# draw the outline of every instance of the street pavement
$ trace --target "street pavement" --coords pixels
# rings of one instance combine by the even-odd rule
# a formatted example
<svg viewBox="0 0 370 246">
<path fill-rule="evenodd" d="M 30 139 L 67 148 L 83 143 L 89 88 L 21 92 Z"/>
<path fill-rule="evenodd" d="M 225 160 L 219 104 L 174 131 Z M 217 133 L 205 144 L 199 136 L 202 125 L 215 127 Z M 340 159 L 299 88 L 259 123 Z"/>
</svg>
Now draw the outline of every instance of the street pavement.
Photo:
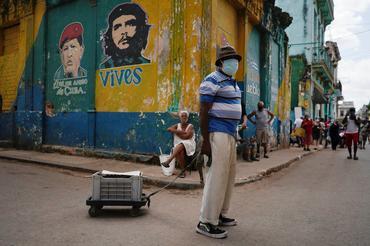
<svg viewBox="0 0 370 246">
<path fill-rule="evenodd" d="M 159 245 L 163 246 L 172 245 L 283 245 L 339 245 L 369 245 L 370 239 L 370 150 L 359 150 L 360 161 L 346 160 L 346 150 L 333 151 L 324 150 L 304 158 L 293 165 L 261 181 L 235 187 L 229 216 L 236 217 L 239 223 L 234 227 L 225 227 L 229 232 L 228 238 L 222 240 L 210 239 L 194 232 L 198 219 L 202 193 L 201 189 L 189 190 L 181 190 L 175 189 L 165 190 L 152 198 L 151 208 L 142 208 L 139 217 L 130 217 L 130 210 L 125 208 L 105 208 L 99 217 L 93 218 L 88 216 L 85 200 L 91 193 L 91 179 L 86 177 L 85 173 L 52 168 L 11 160 L 0 159 L 0 193 L 1 197 L 0 210 L 0 245 L 25 245 L 29 246 L 50 245 Z M 158 188 L 146 185 L 143 190 L 148 193 Z"/>
<path fill-rule="evenodd" d="M 4 148 L 0 148 L 0 158 L 22 161 L 77 171 L 92 173 L 103 170 L 119 172 L 126 172 L 140 170 L 143 174 L 145 183 L 160 186 L 166 185 L 172 181 L 175 176 L 167 176 L 163 175 L 160 165 L 152 165 L 104 158 L 88 157 L 71 154 L 71 155 L 56 153 L 51 153 L 21 150 Z M 256 181 L 261 179 L 288 166 L 306 156 L 317 152 L 312 148 L 312 152 L 306 152 L 299 148 L 292 148 L 273 151 L 269 153 L 270 159 L 263 158 L 259 161 L 251 162 L 247 162 L 241 159 L 237 161 L 236 177 L 235 184 L 239 185 Z M 189 189 L 201 188 L 199 175 L 197 171 L 192 171 L 191 174 L 187 173 L 186 179 L 179 178 L 171 186 L 172 188 Z M 318 149 L 322 149 L 321 145 Z M 179 172 L 178 169 L 175 174 Z"/>
</svg>

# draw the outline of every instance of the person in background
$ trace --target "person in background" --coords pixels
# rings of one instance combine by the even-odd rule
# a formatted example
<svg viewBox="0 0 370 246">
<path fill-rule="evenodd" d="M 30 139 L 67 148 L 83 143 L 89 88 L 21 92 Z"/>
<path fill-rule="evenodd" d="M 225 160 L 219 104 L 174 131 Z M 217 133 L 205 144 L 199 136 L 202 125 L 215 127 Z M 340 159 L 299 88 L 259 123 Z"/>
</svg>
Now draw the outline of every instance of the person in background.
<svg viewBox="0 0 370 246">
<path fill-rule="evenodd" d="M 305 115 L 304 119 L 302 123 L 302 127 L 305 131 L 304 146 L 304 150 L 306 151 L 310 151 L 310 146 L 312 141 L 313 123 L 312 119 L 310 119 L 308 114 L 305 114 Z"/>
<path fill-rule="evenodd" d="M 352 142 L 353 144 L 353 158 L 354 160 L 358 160 L 357 154 L 357 150 L 359 138 L 359 129 L 361 122 L 359 118 L 356 118 L 355 112 L 355 108 L 351 107 L 345 116 L 343 120 L 343 124 L 346 126 L 345 135 L 346 144 L 348 149 L 349 155 L 348 157 L 347 155 L 347 159 L 352 159 Z"/>
<path fill-rule="evenodd" d="M 329 132 L 332 121 L 331 117 L 329 116 L 325 122 L 324 121 L 324 126 L 323 130 L 324 130 L 325 143 L 324 147 L 327 148 L 328 145 L 331 140 L 330 138 L 330 134 Z"/>
<path fill-rule="evenodd" d="M 194 129 L 193 125 L 188 122 L 189 113 L 186 111 L 180 111 L 179 115 L 180 119 L 180 123 L 173 125 L 166 130 L 174 135 L 174 148 L 171 155 L 170 155 L 169 159 L 160 164 L 168 168 L 170 163 L 175 157 L 177 161 L 181 170 L 185 168 L 186 161 L 194 155 L 196 147 Z M 179 178 L 184 178 L 186 174 L 184 170 Z"/>
<path fill-rule="evenodd" d="M 326 138 L 325 123 L 323 118 L 321 118 L 319 119 L 320 129 L 320 135 L 319 144 L 321 145 L 323 144 L 323 140 L 327 139 Z"/>
<path fill-rule="evenodd" d="M 331 145 L 332 149 L 333 150 L 335 151 L 340 141 L 339 129 L 340 129 L 339 123 L 336 119 L 330 126 L 329 129 L 329 133 L 331 141 Z"/>
<path fill-rule="evenodd" d="M 300 117 L 296 119 L 294 123 L 294 127 L 293 132 L 294 130 L 294 135 L 297 139 L 298 145 L 299 147 L 303 147 L 303 145 L 305 133 L 304 129 L 302 127 L 303 117 Z"/>
<path fill-rule="evenodd" d="M 264 149 L 264 158 L 269 158 L 267 154 L 268 138 L 268 127 L 271 123 L 274 117 L 274 114 L 265 108 L 264 107 L 264 103 L 263 101 L 259 101 L 257 105 L 257 110 L 254 111 L 247 116 L 247 117 L 256 127 L 257 150 L 257 154 L 259 157 L 260 153 L 260 146 L 262 145 Z M 256 117 L 253 121 L 252 117 L 254 116 Z"/>
<path fill-rule="evenodd" d="M 360 149 L 365 149 L 365 147 L 367 140 L 370 130 L 370 121 L 366 121 L 365 119 L 364 124 L 361 128 L 360 132 L 361 144 Z"/>
<path fill-rule="evenodd" d="M 318 146 L 321 133 L 321 126 L 319 120 L 320 119 L 316 119 L 314 122 L 312 130 L 312 135 L 313 141 L 314 147 L 315 145 L 314 149 L 317 150 Z"/>
</svg>

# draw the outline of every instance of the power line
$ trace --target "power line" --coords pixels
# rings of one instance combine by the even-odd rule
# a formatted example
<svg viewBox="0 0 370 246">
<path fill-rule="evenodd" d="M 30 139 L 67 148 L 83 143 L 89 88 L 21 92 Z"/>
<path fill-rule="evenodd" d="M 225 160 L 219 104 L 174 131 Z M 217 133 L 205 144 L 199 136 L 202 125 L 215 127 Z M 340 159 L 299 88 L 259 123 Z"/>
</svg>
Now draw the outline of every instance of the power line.
<svg viewBox="0 0 370 246">
<path fill-rule="evenodd" d="M 342 56 L 342 60 L 344 59 L 348 59 L 352 60 L 360 58 L 364 58 L 369 57 L 370 59 L 370 49 L 369 51 L 365 51 L 369 53 L 355 55 L 353 56 Z"/>
<path fill-rule="evenodd" d="M 354 36 L 360 36 L 358 35 L 363 34 L 369 32 L 370 32 L 370 29 L 368 29 L 363 31 L 355 33 L 354 33 L 347 35 L 341 36 L 334 38 L 331 39 L 335 40 L 342 39 L 342 38 Z"/>
<path fill-rule="evenodd" d="M 368 24 L 370 24 L 370 22 L 362 22 L 364 23 L 359 23 L 355 24 L 351 23 L 353 24 L 350 23 L 346 24 L 341 24 L 341 26 L 364 26 Z M 328 26 L 328 29 L 332 29 L 334 27 L 332 26 Z"/>
</svg>

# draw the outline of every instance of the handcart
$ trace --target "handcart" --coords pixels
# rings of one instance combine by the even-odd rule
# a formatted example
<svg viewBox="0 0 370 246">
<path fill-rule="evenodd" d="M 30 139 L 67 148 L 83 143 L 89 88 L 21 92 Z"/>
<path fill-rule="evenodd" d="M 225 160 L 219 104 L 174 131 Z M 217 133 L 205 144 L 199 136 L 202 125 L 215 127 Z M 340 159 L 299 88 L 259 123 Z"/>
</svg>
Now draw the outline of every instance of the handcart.
<svg viewBox="0 0 370 246">
<path fill-rule="evenodd" d="M 143 182 L 141 172 L 139 171 L 120 173 L 107 171 L 103 170 L 95 173 L 92 176 L 92 195 L 86 201 L 86 205 L 90 206 L 88 213 L 92 217 L 98 216 L 104 206 L 132 206 L 131 215 L 134 216 L 138 215 L 140 208 L 148 203 L 149 207 L 150 200 L 142 191 L 142 186 Z"/>
</svg>

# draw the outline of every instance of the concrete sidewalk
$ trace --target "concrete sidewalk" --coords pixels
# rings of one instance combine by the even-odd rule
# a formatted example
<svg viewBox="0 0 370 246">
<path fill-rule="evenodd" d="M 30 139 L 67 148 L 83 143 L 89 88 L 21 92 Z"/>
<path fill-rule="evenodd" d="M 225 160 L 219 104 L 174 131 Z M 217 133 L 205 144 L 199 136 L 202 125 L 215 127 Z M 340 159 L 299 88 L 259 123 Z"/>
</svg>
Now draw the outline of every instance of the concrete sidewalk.
<svg viewBox="0 0 370 246">
<path fill-rule="evenodd" d="M 57 153 L 49 153 L 34 151 L 19 150 L 6 148 L 0 148 L 0 158 L 14 160 L 60 168 L 91 173 L 102 170 L 106 170 L 120 172 L 125 172 L 139 170 L 143 173 L 144 183 L 160 186 L 164 186 L 173 180 L 176 176 L 164 176 L 159 165 L 152 165 L 111 159 L 79 156 L 75 155 L 69 155 Z M 242 160 L 238 160 L 236 172 L 237 171 L 235 183 L 239 185 L 256 181 L 261 179 L 272 173 L 287 167 L 305 156 L 315 153 L 316 149 L 309 152 L 302 151 L 302 148 L 289 148 L 270 152 L 268 159 L 263 158 L 259 161 L 251 162 L 247 162 Z M 181 189 L 190 189 L 201 188 L 199 175 L 197 171 L 192 171 L 191 174 L 187 174 L 186 178 L 179 178 L 169 187 Z M 175 174 L 179 172 L 177 169 Z M 319 150 L 323 148 L 321 146 Z"/>
</svg>

